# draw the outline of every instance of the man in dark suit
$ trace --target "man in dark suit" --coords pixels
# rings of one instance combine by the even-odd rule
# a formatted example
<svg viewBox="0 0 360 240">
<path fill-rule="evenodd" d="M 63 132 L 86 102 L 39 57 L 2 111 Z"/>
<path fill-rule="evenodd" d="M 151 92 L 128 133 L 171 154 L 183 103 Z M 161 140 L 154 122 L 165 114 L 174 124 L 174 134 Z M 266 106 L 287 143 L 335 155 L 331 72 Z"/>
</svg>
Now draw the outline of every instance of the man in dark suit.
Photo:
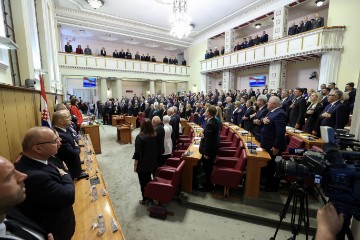
<svg viewBox="0 0 360 240">
<path fill-rule="evenodd" d="M 131 102 L 132 101 L 129 101 L 128 106 L 128 113 L 127 111 L 128 116 L 133 116 L 134 114 L 134 107 Z"/>
<path fill-rule="evenodd" d="M 201 139 L 200 143 L 199 150 L 202 155 L 203 170 L 205 171 L 206 181 L 204 187 L 200 190 L 205 192 L 212 191 L 214 186 L 211 182 L 211 176 L 213 169 L 213 163 L 215 159 L 218 149 L 219 126 L 215 118 L 216 112 L 216 108 L 213 106 L 209 106 L 205 112 L 205 116 L 207 120 L 204 130 L 203 134 L 201 134 Z"/>
<path fill-rule="evenodd" d="M 211 48 L 209 51 L 209 58 L 213 58 L 214 56 L 214 54 Z"/>
<path fill-rule="evenodd" d="M 36 127 L 26 131 L 22 144 L 23 150 L 23 154 L 19 161 L 15 164 L 15 169 L 29 176 L 25 181 L 26 191 L 26 197 L 25 201 L 18 205 L 19 210 L 27 217 L 31 219 L 46 231 L 53 234 L 56 240 L 70 240 L 74 233 L 75 229 L 75 218 L 72 206 L 75 200 L 75 189 L 74 184 L 70 176 L 61 169 L 56 168 L 54 165 L 49 164 L 47 159 L 57 153 L 57 136 L 50 128 L 44 127 Z"/>
<path fill-rule="evenodd" d="M 148 118 L 149 118 L 150 111 L 151 109 L 149 103 L 145 102 L 145 108 L 144 112 L 145 116 L 143 117 Z"/>
<path fill-rule="evenodd" d="M 292 103 L 289 108 L 289 122 L 290 126 L 296 129 L 302 130 L 302 127 L 305 122 L 306 102 L 306 101 L 303 96 L 302 98 L 303 92 L 304 92 L 302 88 L 296 88 L 294 91 L 294 98 L 292 101 Z"/>
<path fill-rule="evenodd" d="M 256 113 L 250 116 L 251 120 L 253 123 L 253 133 L 257 141 L 260 141 L 261 131 L 261 130 L 263 126 L 262 120 L 267 114 L 268 113 L 267 104 L 268 99 L 267 98 L 265 95 L 260 95 L 257 99 L 257 106 L 259 109 Z"/>
<path fill-rule="evenodd" d="M 330 92 L 330 88 L 326 87 L 325 87 L 321 89 L 322 98 L 321 102 L 323 106 L 324 107 L 325 107 L 329 104 L 328 99 L 327 97 Z"/>
<path fill-rule="evenodd" d="M 317 12 L 315 15 L 315 18 L 312 25 L 312 29 L 314 29 L 319 28 L 324 26 L 324 18 L 319 16 L 319 15 Z"/>
<path fill-rule="evenodd" d="M 204 56 L 205 61 L 207 59 L 209 59 L 209 53 L 207 49 L 206 52 Z"/>
<path fill-rule="evenodd" d="M 200 114 L 199 116 L 201 109 L 199 103 L 196 103 L 194 108 L 193 109 L 194 119 L 194 123 L 199 124 L 199 122 Z"/>
<path fill-rule="evenodd" d="M 180 122 L 177 116 L 176 116 L 174 107 L 170 107 L 167 111 L 167 115 L 170 116 L 170 123 L 169 123 L 172 127 L 173 131 L 171 136 L 173 144 L 173 149 L 175 149 L 177 140 L 179 136 L 179 124 Z"/>
<path fill-rule="evenodd" d="M 164 144 L 165 132 L 164 127 L 161 121 L 159 116 L 154 116 L 152 119 L 152 124 L 154 128 L 156 135 L 158 152 L 157 165 L 157 167 L 160 167 L 164 165 L 166 163 L 162 160 L 166 160 L 161 156 L 163 155 L 165 151 Z M 156 170 L 155 171 L 156 173 Z"/>
<path fill-rule="evenodd" d="M 297 24 L 296 26 L 294 21 L 290 27 L 289 26 L 288 32 L 288 36 L 294 35 L 297 34 L 298 25 Z"/>
<path fill-rule="evenodd" d="M 249 40 L 247 46 L 247 47 L 251 47 L 255 45 L 254 40 L 253 41 L 252 36 L 249 36 Z"/>
<path fill-rule="evenodd" d="M 132 59 L 132 55 L 129 49 L 127 49 L 127 52 L 125 54 L 125 58 L 128 59 Z"/>
<path fill-rule="evenodd" d="M 217 47 L 215 47 L 214 56 L 215 57 L 219 56 L 220 54 L 220 53 Z"/>
<path fill-rule="evenodd" d="M 241 50 L 241 46 L 239 42 L 237 43 L 239 44 L 235 45 L 234 50 L 235 51 Z M 223 54 L 222 53 L 222 55 L 223 55 Z"/>
<path fill-rule="evenodd" d="M 140 57 L 139 52 L 136 52 L 135 56 L 135 60 L 140 60 Z"/>
<path fill-rule="evenodd" d="M 53 124 L 61 139 L 61 145 L 58 151 L 57 156 L 59 158 L 64 162 L 65 162 L 69 170 L 70 175 L 73 179 L 85 177 L 82 173 L 80 157 L 80 148 L 74 139 L 71 132 L 67 129 L 71 124 L 71 118 L 69 112 L 64 110 L 53 113 Z"/>
<path fill-rule="evenodd" d="M 304 23 L 305 22 L 301 21 L 300 22 L 298 25 L 297 31 L 295 32 L 299 33 L 302 33 L 304 28 Z"/>
<path fill-rule="evenodd" d="M 349 110 L 351 114 L 352 114 L 355 101 L 356 95 L 356 89 L 354 87 L 354 82 L 351 82 L 347 83 L 345 87 L 345 91 L 348 92 L 349 98 Z"/>
<path fill-rule="evenodd" d="M 343 95 L 342 91 L 338 90 L 332 90 L 328 95 L 328 100 L 329 104 L 328 105 L 323 111 L 320 116 L 321 118 L 321 122 L 320 126 L 328 126 L 337 129 L 343 129 L 348 122 L 349 118 L 349 111 L 345 104 L 341 103 L 340 101 Z"/>
<path fill-rule="evenodd" d="M 4 229 L 0 233 L 0 239 L 14 239 L 13 237 L 25 238 L 28 240 L 50 239 L 54 240 L 52 234 L 49 234 L 33 221 L 21 213 L 15 206 L 24 201 L 26 197 L 24 181 L 27 177 L 27 175 L 14 169 L 14 165 L 8 160 L 0 156 L 0 229 Z M 13 225 L 18 226 L 16 230 Z"/>
<path fill-rule="evenodd" d="M 234 104 L 230 101 L 232 101 L 232 98 L 231 97 L 227 97 L 226 100 L 226 105 L 224 109 L 225 111 L 225 115 L 224 117 L 226 122 L 230 122 L 232 117 L 232 114 L 234 110 Z"/>
<path fill-rule="evenodd" d="M 307 16 L 305 16 L 304 19 L 304 23 L 302 27 L 302 32 L 305 32 L 311 30 L 311 21 L 309 21 Z"/>
<path fill-rule="evenodd" d="M 265 43 L 268 42 L 268 34 L 264 31 L 263 30 L 263 35 L 261 37 L 261 43 Z"/>
<path fill-rule="evenodd" d="M 244 38 L 244 40 L 241 45 L 241 49 L 244 49 L 248 47 L 248 43 L 247 38 Z"/>
<path fill-rule="evenodd" d="M 283 110 L 287 113 L 288 116 L 289 114 L 289 108 L 292 103 L 292 99 L 289 97 L 289 93 L 288 90 L 284 89 L 281 94 L 282 106 Z"/>
<path fill-rule="evenodd" d="M 73 52 L 72 45 L 70 45 L 70 42 L 66 42 L 68 43 L 65 45 L 65 52 L 68 53 L 72 53 Z"/>
<path fill-rule="evenodd" d="M 286 148 L 286 141 L 285 136 L 287 120 L 287 115 L 281 107 L 281 100 L 276 96 L 271 96 L 267 104 L 267 107 L 269 111 L 266 117 L 262 118 L 263 127 L 261 130 L 261 138 L 260 142 L 261 144 L 261 148 L 265 149 L 270 155 L 271 159 L 268 163 L 266 169 L 264 169 L 266 174 L 266 186 L 265 191 L 278 191 L 280 179 L 274 177 L 276 164 L 275 161 L 276 156 L 281 154 Z"/>
</svg>

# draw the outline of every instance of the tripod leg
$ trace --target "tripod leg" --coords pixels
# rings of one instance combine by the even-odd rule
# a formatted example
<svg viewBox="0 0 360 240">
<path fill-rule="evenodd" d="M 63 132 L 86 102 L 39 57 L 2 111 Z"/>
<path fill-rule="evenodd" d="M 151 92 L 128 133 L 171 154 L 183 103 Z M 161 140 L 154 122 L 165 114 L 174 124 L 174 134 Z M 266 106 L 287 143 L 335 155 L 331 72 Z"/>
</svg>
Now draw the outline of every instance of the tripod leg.
<svg viewBox="0 0 360 240">
<path fill-rule="evenodd" d="M 308 240 L 308 232 L 310 223 L 309 222 L 309 218 L 308 201 L 308 193 L 306 185 L 304 189 L 305 199 L 305 210 L 304 223 L 306 236 L 306 240 Z"/>
<path fill-rule="evenodd" d="M 279 221 L 273 237 L 270 238 L 270 240 L 275 240 L 276 237 L 279 229 L 283 220 L 285 217 L 288 210 L 288 208 L 292 199 L 294 195 L 294 193 L 296 189 L 296 185 L 295 183 L 291 186 L 288 197 L 284 206 L 282 210 L 279 215 L 280 216 L 280 220 Z"/>
</svg>

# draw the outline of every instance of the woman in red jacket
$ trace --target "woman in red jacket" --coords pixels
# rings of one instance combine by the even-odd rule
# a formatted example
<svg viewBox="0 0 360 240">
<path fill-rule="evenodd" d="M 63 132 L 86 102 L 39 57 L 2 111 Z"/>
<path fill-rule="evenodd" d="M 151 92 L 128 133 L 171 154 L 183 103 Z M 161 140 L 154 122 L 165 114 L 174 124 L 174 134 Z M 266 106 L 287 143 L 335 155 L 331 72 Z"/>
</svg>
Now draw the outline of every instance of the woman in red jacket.
<svg viewBox="0 0 360 240">
<path fill-rule="evenodd" d="M 77 107 L 78 101 L 76 98 L 74 98 L 70 100 L 71 107 L 70 109 L 70 113 L 76 117 L 77 119 L 77 131 L 79 131 L 83 121 L 82 115 L 80 111 L 79 111 Z"/>
</svg>

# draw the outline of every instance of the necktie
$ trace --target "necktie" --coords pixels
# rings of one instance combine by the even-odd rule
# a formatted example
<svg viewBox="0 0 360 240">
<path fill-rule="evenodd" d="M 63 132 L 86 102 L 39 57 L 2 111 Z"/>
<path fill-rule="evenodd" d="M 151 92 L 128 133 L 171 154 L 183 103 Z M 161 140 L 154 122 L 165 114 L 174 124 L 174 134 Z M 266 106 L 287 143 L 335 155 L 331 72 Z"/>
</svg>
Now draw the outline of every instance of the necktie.
<svg viewBox="0 0 360 240">
<path fill-rule="evenodd" d="M 333 105 L 334 104 L 329 104 L 327 107 L 326 112 L 328 112 L 330 110 Z"/>
<path fill-rule="evenodd" d="M 3 222 L 6 226 L 7 231 L 8 231 L 18 237 L 20 237 L 27 240 L 37 240 L 39 239 L 25 230 L 23 229 L 14 222 L 12 221 L 7 220 Z"/>
</svg>

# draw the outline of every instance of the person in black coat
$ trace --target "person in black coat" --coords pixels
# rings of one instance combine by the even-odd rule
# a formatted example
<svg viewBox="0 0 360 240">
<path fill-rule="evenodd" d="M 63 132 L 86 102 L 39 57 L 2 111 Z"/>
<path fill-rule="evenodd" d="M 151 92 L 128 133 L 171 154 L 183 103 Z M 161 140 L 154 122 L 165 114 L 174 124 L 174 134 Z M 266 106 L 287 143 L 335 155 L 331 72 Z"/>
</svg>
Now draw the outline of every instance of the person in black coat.
<svg viewBox="0 0 360 240">
<path fill-rule="evenodd" d="M 70 42 L 66 42 L 68 43 L 65 45 L 65 52 L 68 53 L 72 53 L 73 52 L 72 45 L 70 45 Z"/>
<path fill-rule="evenodd" d="M 194 108 L 193 109 L 194 119 L 194 123 L 199 124 L 200 114 L 201 108 L 199 103 L 196 103 Z"/>
<path fill-rule="evenodd" d="M 320 102 L 320 93 L 315 92 L 311 94 L 310 99 L 310 104 L 307 108 L 305 116 L 307 118 L 305 126 L 305 132 L 315 135 L 319 132 L 320 129 L 315 129 L 317 123 L 319 118 L 320 113 L 321 113 L 324 108 Z"/>
<path fill-rule="evenodd" d="M 19 161 L 15 164 L 15 169 L 28 175 L 25 181 L 26 191 L 26 197 L 25 201 L 18 205 L 19 210 L 27 217 L 35 222 L 46 231 L 53 234 L 55 240 L 70 240 L 74 233 L 75 229 L 75 218 L 72 206 L 75 200 L 75 189 L 73 181 L 67 173 L 60 169 L 48 164 L 47 159 L 51 156 L 56 154 L 57 150 L 57 137 L 51 129 L 46 127 L 36 127 L 28 130 L 25 135 L 23 141 L 23 154 Z"/>
<path fill-rule="evenodd" d="M 140 57 L 139 52 L 136 52 L 135 56 L 135 60 L 140 60 Z"/>
<path fill-rule="evenodd" d="M 140 132 L 137 136 L 135 140 L 135 151 L 133 156 L 134 162 L 134 172 L 138 174 L 139 181 L 142 195 L 142 199 L 138 202 L 143 205 L 148 203 L 152 199 L 148 199 L 144 197 L 144 192 L 146 184 L 152 180 L 151 175 L 154 171 L 156 167 L 156 164 L 158 156 L 158 144 L 156 134 L 150 119 L 144 119 L 141 124 L 140 128 Z"/>
<path fill-rule="evenodd" d="M 293 22 L 291 26 L 289 27 L 288 32 L 288 36 L 291 36 L 297 34 L 298 25 L 297 25 Z"/>
<path fill-rule="evenodd" d="M 157 144 L 157 151 L 158 155 L 157 160 L 157 166 L 155 167 L 160 167 L 164 165 L 165 164 L 164 160 L 166 160 L 161 156 L 163 155 L 165 151 L 164 144 L 165 132 L 163 124 L 159 116 L 154 116 L 152 119 L 152 124 L 154 128 L 155 134 L 156 132 Z"/>
<path fill-rule="evenodd" d="M 149 103 L 146 102 L 145 105 L 144 115 L 146 115 L 143 117 L 148 118 L 149 118 L 151 108 L 150 107 Z"/>
<path fill-rule="evenodd" d="M 315 18 L 312 24 L 312 29 L 314 29 L 319 28 L 324 26 L 324 18 L 319 16 L 319 15 L 317 12 L 315 15 Z"/>
<path fill-rule="evenodd" d="M 302 33 L 304 28 L 306 28 L 304 26 L 304 22 L 302 21 L 300 21 L 299 25 L 298 23 L 297 33 Z"/>
<path fill-rule="evenodd" d="M 353 109 L 355 101 L 356 93 L 356 89 L 354 87 L 354 83 L 352 82 L 350 82 L 346 84 L 345 91 L 348 92 L 349 96 L 349 109 L 351 115 L 353 113 Z"/>
<path fill-rule="evenodd" d="M 257 141 L 260 141 L 261 134 L 261 130 L 263 126 L 262 120 L 267 114 L 268 113 L 267 104 L 268 99 L 267 98 L 265 95 L 260 95 L 257 100 L 257 103 L 258 111 L 250 117 L 253 124 L 252 133 Z"/>
<path fill-rule="evenodd" d="M 106 51 L 104 47 L 103 46 L 100 52 L 101 57 L 102 56 L 106 56 Z"/>
<path fill-rule="evenodd" d="M 29 235 L 27 239 L 32 239 L 36 240 L 41 239 L 31 233 L 36 233 L 44 239 L 53 239 L 52 233 L 48 236 L 47 232 L 32 220 L 20 212 L 15 206 L 19 204 L 25 200 L 26 196 L 24 189 L 24 181 L 28 176 L 14 169 L 14 165 L 8 160 L 0 156 L 0 221 L 0 225 L 5 224 L 6 228 L 6 232 L 4 231 L 0 238 L 3 239 L 14 239 L 11 237 L 21 237 L 21 236 L 12 231 L 7 226 L 9 222 L 14 224 L 21 228 L 22 232 Z M 25 229 L 29 231 L 23 230 Z"/>
<path fill-rule="evenodd" d="M 268 34 L 264 31 L 263 30 L 263 35 L 261 37 L 261 42 L 262 44 L 268 42 Z"/>
<path fill-rule="evenodd" d="M 218 51 L 217 47 L 215 47 L 214 56 L 215 57 L 219 56 L 220 54 L 219 49 Z"/>
<path fill-rule="evenodd" d="M 205 186 L 200 190 L 207 192 L 212 190 L 214 186 L 211 182 L 211 176 L 213 169 L 213 163 L 217 154 L 219 145 L 218 144 L 219 126 L 215 117 L 216 113 L 216 109 L 214 106 L 210 106 L 206 109 L 205 114 L 207 121 L 205 126 L 204 131 L 201 135 L 201 139 L 199 148 L 199 152 L 203 155 L 202 156 L 201 160 L 203 164 L 203 169 L 205 173 L 206 179 Z"/>
<path fill-rule="evenodd" d="M 68 111 L 63 110 L 53 113 L 53 125 L 58 133 L 61 140 L 61 145 L 57 152 L 57 157 L 61 159 L 67 166 L 70 174 L 73 179 L 82 177 L 82 173 L 80 155 L 80 148 L 74 139 L 71 133 L 67 128 L 71 125 L 71 119 L 70 115 Z"/>
<path fill-rule="evenodd" d="M 271 160 L 267 162 L 267 167 L 264 169 L 266 178 L 266 186 L 265 191 L 278 191 L 280 178 L 274 178 L 276 164 L 275 161 L 276 156 L 280 155 L 285 150 L 286 146 L 286 138 L 285 138 L 287 119 L 287 115 L 281 107 L 281 100 L 276 96 L 271 96 L 267 104 L 268 114 L 262 120 L 263 126 L 261 130 L 260 147 L 266 150 L 271 156 Z"/>
<path fill-rule="evenodd" d="M 127 115 L 129 116 L 133 116 L 134 114 L 134 107 L 131 102 L 130 100 L 128 103 L 128 108 Z"/>
<path fill-rule="evenodd" d="M 289 110 L 290 106 L 292 103 L 292 98 L 289 97 L 289 92 L 286 90 L 282 90 L 281 97 L 282 102 L 282 106 L 283 110 L 287 113 L 288 116 L 289 114 Z"/>
<path fill-rule="evenodd" d="M 252 36 L 249 36 L 249 40 L 247 46 L 247 47 L 251 47 L 255 45 L 254 40 L 253 41 Z"/>
<path fill-rule="evenodd" d="M 305 16 L 304 19 L 304 24 L 302 26 L 302 32 L 305 32 L 311 30 L 311 21 L 309 21 L 307 16 Z"/>
<path fill-rule="evenodd" d="M 289 108 L 289 122 L 290 126 L 296 129 L 302 130 L 302 127 L 305 122 L 306 102 L 306 100 L 302 96 L 303 92 L 303 88 L 296 88 L 294 92 L 294 98 L 292 101 L 292 103 Z"/>
<path fill-rule="evenodd" d="M 115 48 L 115 51 L 113 53 L 113 57 L 115 58 L 119 58 L 119 54 L 117 50 Z"/>
<path fill-rule="evenodd" d="M 172 130 L 172 135 L 173 149 L 175 149 L 177 140 L 179 136 L 179 128 L 180 118 L 178 118 L 176 113 L 173 111 L 175 111 L 174 107 L 170 107 L 167 111 L 167 115 L 170 116 L 170 123 L 168 123 L 172 126 L 173 132 Z"/>
<path fill-rule="evenodd" d="M 251 116 L 254 112 L 253 103 L 251 100 L 247 100 L 246 105 L 246 110 L 242 118 L 242 120 L 241 124 L 244 129 L 248 131 L 250 131 L 252 123 L 252 122 L 250 118 L 250 114 Z"/>
</svg>

